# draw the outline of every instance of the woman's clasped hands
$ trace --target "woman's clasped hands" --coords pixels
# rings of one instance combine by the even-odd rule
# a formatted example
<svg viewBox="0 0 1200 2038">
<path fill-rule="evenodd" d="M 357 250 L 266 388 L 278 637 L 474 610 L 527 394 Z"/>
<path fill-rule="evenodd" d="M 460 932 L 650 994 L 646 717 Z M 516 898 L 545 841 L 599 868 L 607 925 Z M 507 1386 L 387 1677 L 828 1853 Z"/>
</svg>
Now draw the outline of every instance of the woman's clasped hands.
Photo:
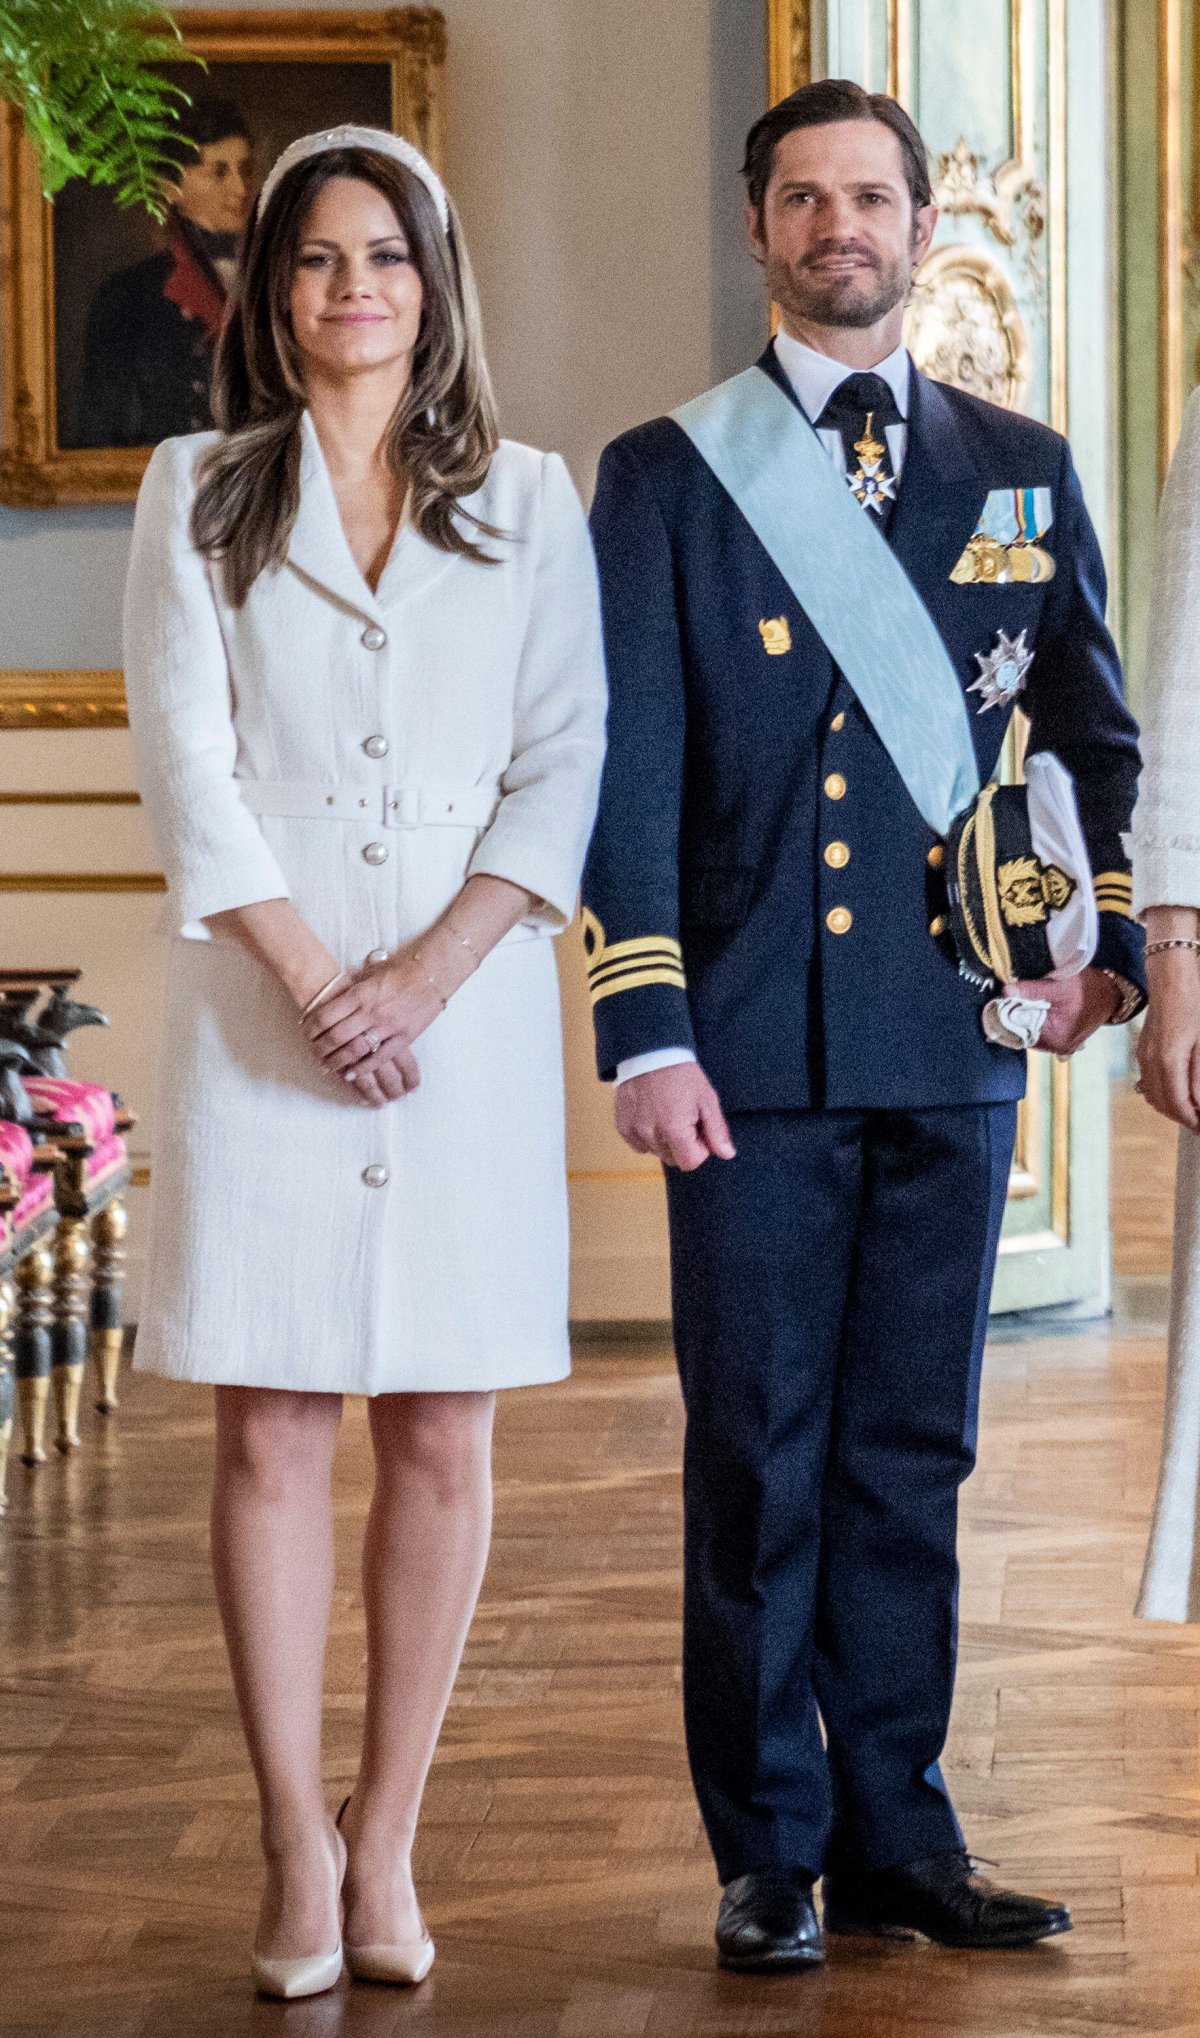
<svg viewBox="0 0 1200 2038">
<path fill-rule="evenodd" d="M 446 1006 L 456 984 L 439 970 L 424 941 L 338 978 L 305 1013 L 300 1022 L 318 1060 L 328 1074 L 345 1082 L 360 1103 L 377 1109 L 402 1098 L 420 1084 L 420 1071 L 411 1046 Z"/>
</svg>

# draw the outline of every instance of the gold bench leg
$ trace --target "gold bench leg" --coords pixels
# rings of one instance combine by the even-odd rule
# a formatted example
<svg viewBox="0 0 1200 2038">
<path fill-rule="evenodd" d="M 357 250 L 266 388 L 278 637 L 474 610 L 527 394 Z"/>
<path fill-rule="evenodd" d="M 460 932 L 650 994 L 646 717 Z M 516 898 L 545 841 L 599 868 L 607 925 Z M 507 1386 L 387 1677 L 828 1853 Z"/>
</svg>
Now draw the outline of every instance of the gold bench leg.
<svg viewBox="0 0 1200 2038">
<path fill-rule="evenodd" d="M 88 1219 L 84 1218 L 62 1218 L 56 1235 L 53 1347 L 53 1388 L 57 1422 L 55 1441 L 58 1449 L 65 1453 L 79 1447 L 78 1414 L 87 1353 L 91 1250 Z"/>
<path fill-rule="evenodd" d="M 13 1427 L 14 1389 L 11 1330 L 16 1310 L 16 1292 L 12 1279 L 0 1279 L 0 1516 L 7 1510 L 7 1467 Z"/>
<path fill-rule="evenodd" d="M 52 1328 L 54 1313 L 54 1257 L 49 1240 L 43 1240 L 18 1263 L 15 1275 L 18 1303 L 14 1348 L 18 1408 L 21 1426 L 21 1460 L 30 1466 L 45 1463 L 44 1437 L 52 1361 Z"/>
<path fill-rule="evenodd" d="M 93 1255 L 92 1322 L 91 1351 L 97 1395 L 96 1408 L 104 1414 L 118 1409 L 117 1382 L 122 1349 L 122 1298 L 126 1257 L 124 1245 L 128 1227 L 128 1210 L 123 1198 L 115 1197 L 95 1215 L 92 1224 Z"/>
</svg>

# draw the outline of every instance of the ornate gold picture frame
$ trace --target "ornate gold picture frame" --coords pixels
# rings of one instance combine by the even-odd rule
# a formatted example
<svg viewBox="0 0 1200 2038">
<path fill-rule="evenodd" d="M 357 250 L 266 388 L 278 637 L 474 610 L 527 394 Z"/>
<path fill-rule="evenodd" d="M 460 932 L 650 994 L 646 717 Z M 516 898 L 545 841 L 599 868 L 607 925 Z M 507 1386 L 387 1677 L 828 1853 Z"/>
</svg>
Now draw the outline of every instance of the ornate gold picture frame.
<svg viewBox="0 0 1200 2038">
<path fill-rule="evenodd" d="M 0 502 L 16 507 L 131 501 L 136 493 L 152 444 L 89 443 L 86 397 L 92 312 L 102 288 L 130 279 L 128 302 L 140 302 L 159 244 L 149 222 L 121 215 L 106 194 L 70 185 L 54 205 L 42 196 L 34 156 L 16 109 L 0 106 L 0 345 L 3 349 L 3 439 L 0 454 Z M 187 48 L 207 60 L 209 71 L 184 66 L 180 79 L 197 100 L 208 94 L 244 104 L 249 173 L 260 179 L 268 166 L 253 151 L 256 132 L 275 150 L 304 129 L 355 117 L 393 126 L 439 165 L 443 154 L 445 22 L 437 9 L 413 7 L 364 12 L 301 8 L 255 12 L 189 9 L 181 18 Z M 279 125 L 288 94 L 294 110 L 291 133 Z M 279 94 L 272 93 L 270 71 L 279 66 Z M 112 239 L 105 273 L 104 234 Z M 73 263 L 69 234 L 80 254 Z"/>
</svg>

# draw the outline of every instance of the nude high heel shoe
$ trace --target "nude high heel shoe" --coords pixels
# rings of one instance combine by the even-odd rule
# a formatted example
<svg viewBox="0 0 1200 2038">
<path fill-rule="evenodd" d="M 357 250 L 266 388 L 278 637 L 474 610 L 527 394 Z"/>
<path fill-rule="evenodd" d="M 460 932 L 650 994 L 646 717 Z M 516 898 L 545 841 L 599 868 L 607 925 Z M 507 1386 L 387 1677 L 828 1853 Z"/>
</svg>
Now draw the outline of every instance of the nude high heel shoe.
<svg viewBox="0 0 1200 2038">
<path fill-rule="evenodd" d="M 423 1929 L 420 1935 L 406 1940 L 353 1946 L 347 1943 L 344 1950 L 346 1968 L 355 1979 L 402 1985 L 417 1985 L 426 1978 L 434 1962 L 436 1948 L 428 1932 Z M 338 1830 L 350 1800 L 348 1795 L 338 1811 L 336 1823 Z"/>
<path fill-rule="evenodd" d="M 291 1958 L 271 1958 L 252 1951 L 251 1973 L 254 1986 L 260 1994 L 280 2000 L 293 2000 L 326 1992 L 337 1984 L 343 1968 L 343 1947 L 340 1937 L 336 1947 L 331 1953 Z M 336 1848 L 340 1858 L 337 1877 L 339 1899 L 347 1861 L 345 1844 L 339 1831 L 335 1831 Z"/>
</svg>

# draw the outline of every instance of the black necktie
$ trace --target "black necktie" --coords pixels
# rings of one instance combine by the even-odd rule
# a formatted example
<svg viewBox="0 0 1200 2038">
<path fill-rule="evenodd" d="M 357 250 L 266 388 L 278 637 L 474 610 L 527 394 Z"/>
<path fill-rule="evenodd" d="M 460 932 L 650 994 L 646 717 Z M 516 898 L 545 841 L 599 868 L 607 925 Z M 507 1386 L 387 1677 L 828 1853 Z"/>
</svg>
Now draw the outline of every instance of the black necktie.
<svg viewBox="0 0 1200 2038">
<path fill-rule="evenodd" d="M 885 426 L 903 422 L 891 389 L 882 377 L 869 373 L 852 374 L 837 387 L 817 422 L 817 429 L 835 429 L 841 437 L 845 453 L 847 482 L 858 502 L 879 518 L 881 527 L 886 529 L 896 497 L 897 479 L 887 444 Z"/>
</svg>

